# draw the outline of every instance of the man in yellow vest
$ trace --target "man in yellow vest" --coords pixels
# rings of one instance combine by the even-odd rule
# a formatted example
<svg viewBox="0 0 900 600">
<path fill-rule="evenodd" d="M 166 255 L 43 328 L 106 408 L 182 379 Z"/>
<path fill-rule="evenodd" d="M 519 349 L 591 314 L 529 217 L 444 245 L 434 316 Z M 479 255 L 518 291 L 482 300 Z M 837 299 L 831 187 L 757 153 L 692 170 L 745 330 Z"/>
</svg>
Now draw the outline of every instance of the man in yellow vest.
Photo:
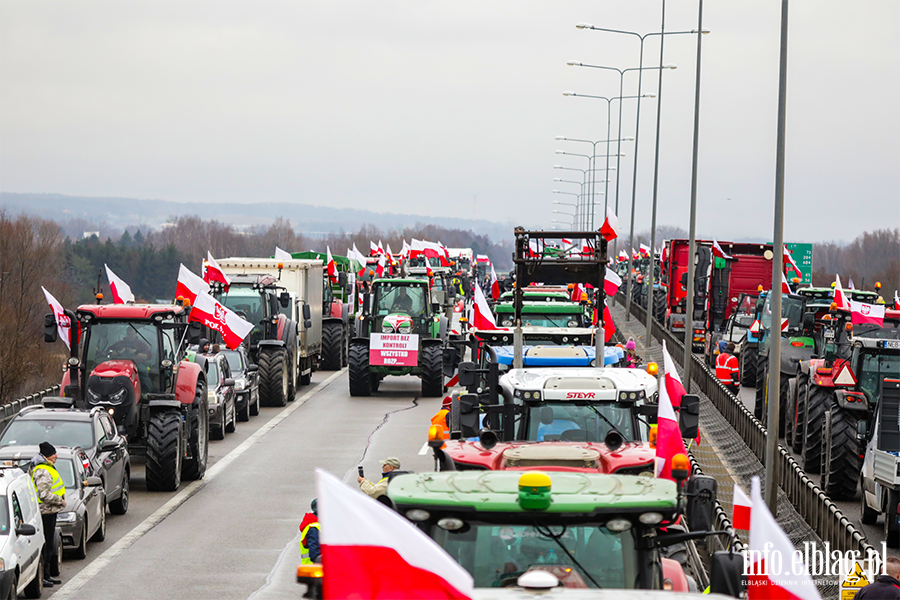
<svg viewBox="0 0 900 600">
<path fill-rule="evenodd" d="M 306 513 L 300 525 L 301 535 L 300 547 L 301 553 L 301 564 L 306 564 L 321 563 L 321 553 L 319 537 L 320 529 L 320 524 L 317 517 L 317 499 L 313 499 L 311 503 L 311 513 Z"/>
<path fill-rule="evenodd" d="M 50 559 L 55 551 L 54 544 L 57 516 L 66 506 L 65 489 L 62 479 L 54 466 L 57 460 L 57 451 L 50 443 L 45 441 L 40 444 L 39 453 L 31 459 L 30 468 L 31 475 L 36 489 L 39 503 L 45 540 L 44 551 L 44 572 L 43 587 L 52 587 L 56 584 L 62 584 L 61 580 L 52 578 L 49 574 Z"/>
</svg>

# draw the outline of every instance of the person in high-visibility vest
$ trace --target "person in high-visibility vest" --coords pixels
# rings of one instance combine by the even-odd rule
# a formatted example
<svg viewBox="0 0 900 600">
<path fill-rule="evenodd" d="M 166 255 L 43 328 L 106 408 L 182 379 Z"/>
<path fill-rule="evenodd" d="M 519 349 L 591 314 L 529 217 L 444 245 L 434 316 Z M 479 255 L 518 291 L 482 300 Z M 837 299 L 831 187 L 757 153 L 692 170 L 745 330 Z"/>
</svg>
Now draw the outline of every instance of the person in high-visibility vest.
<svg viewBox="0 0 900 600">
<path fill-rule="evenodd" d="M 319 537 L 320 529 L 320 525 L 317 515 L 317 499 L 313 499 L 310 507 L 312 512 L 306 513 L 299 527 L 301 532 L 300 550 L 301 552 L 301 564 L 306 564 L 321 563 L 321 553 Z"/>
<path fill-rule="evenodd" d="M 734 394 L 738 394 L 740 386 L 739 365 L 737 358 L 734 355 L 736 345 L 732 342 L 727 342 L 720 340 L 718 344 L 719 348 L 719 353 L 716 358 L 715 365 L 716 378 Z"/>
<path fill-rule="evenodd" d="M 431 422 L 432 425 L 441 425 L 444 435 L 444 439 L 448 439 L 450 431 L 448 422 L 452 399 L 452 396 L 445 396 L 442 403 L 442 408 L 432 417 Z"/>
<path fill-rule="evenodd" d="M 30 465 L 30 473 L 37 493 L 42 520 L 42 524 L 45 540 L 43 556 L 44 564 L 44 578 L 42 583 L 44 587 L 52 587 L 56 584 L 62 584 L 61 580 L 53 578 L 49 575 L 50 560 L 53 555 L 57 515 L 66 505 L 64 484 L 55 466 L 57 458 L 57 451 L 49 442 L 43 441 L 39 447 L 39 453 L 32 458 Z"/>
</svg>

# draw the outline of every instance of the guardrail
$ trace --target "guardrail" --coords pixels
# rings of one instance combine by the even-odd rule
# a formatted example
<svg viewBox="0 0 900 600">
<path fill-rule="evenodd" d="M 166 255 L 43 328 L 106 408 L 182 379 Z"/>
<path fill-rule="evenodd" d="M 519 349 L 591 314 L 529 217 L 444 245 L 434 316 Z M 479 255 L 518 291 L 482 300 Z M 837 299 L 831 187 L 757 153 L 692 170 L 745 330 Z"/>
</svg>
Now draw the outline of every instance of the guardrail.
<svg viewBox="0 0 900 600">
<path fill-rule="evenodd" d="M 865 537 L 819 487 L 809 477 L 783 446 L 779 443 L 776 461 L 776 481 L 798 513 L 823 541 L 828 541 L 833 549 L 845 552 L 852 550 L 860 552 L 863 557 L 876 550 L 867 541 Z M 692 379 L 726 419 L 761 462 L 765 463 L 766 428 L 743 403 L 717 380 L 701 356 L 692 355 L 694 361 L 691 371 Z M 673 359 L 683 366 L 683 342 L 654 318 L 650 334 L 659 341 L 665 340 Z M 635 302 L 631 303 L 631 312 L 641 323 L 645 322 L 646 312 Z"/>
<path fill-rule="evenodd" d="M 0 407 L 0 426 L 4 426 L 17 414 L 25 407 L 40 403 L 45 396 L 58 395 L 61 386 L 57 384 L 51 387 L 1 406 Z"/>
</svg>

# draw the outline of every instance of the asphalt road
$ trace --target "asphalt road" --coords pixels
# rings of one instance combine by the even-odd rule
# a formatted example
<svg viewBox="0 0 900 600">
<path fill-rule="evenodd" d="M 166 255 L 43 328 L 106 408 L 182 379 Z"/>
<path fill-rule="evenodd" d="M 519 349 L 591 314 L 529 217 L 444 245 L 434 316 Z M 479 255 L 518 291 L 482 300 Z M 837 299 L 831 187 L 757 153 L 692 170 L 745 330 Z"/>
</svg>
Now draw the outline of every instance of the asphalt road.
<svg viewBox="0 0 900 600">
<path fill-rule="evenodd" d="M 108 516 L 107 540 L 89 544 L 85 560 L 65 560 L 62 569 L 63 586 L 45 590 L 45 597 L 89 599 L 228 598 L 297 598 L 300 590 L 294 578 L 299 558 L 299 524 L 315 494 L 314 468 L 321 467 L 356 485 L 357 465 L 362 464 L 370 479 L 380 475 L 379 459 L 397 455 L 404 470 L 423 471 L 434 468 L 430 455 L 420 455 L 431 417 L 440 407 L 441 398 L 419 398 L 419 378 L 386 378 L 378 394 L 370 398 L 350 398 L 346 371 L 314 373 L 312 386 L 301 389 L 296 401 L 285 408 L 263 408 L 260 415 L 237 425 L 237 432 L 210 444 L 210 467 L 204 480 L 183 485 L 176 493 L 146 492 L 143 481 L 143 465 L 136 460 L 133 464 L 131 505 L 126 516 Z"/>
</svg>

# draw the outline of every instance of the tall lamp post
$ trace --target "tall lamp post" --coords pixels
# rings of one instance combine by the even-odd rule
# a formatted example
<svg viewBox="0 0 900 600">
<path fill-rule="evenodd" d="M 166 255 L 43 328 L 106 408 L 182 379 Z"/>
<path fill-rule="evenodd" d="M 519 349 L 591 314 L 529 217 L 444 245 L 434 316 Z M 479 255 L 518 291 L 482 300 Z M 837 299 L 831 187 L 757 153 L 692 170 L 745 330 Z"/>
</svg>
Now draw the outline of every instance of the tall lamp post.
<svg viewBox="0 0 900 600">
<path fill-rule="evenodd" d="M 567 141 L 583 143 L 588 143 L 592 145 L 592 156 L 593 166 L 596 167 L 596 158 L 606 157 L 606 167 L 609 168 L 609 159 L 612 155 L 609 154 L 610 150 L 609 146 L 611 142 L 634 141 L 633 137 L 619 138 L 614 140 L 610 139 L 595 141 L 558 136 L 554 139 L 558 141 Z M 596 155 L 596 146 L 601 143 L 607 143 L 607 155 Z M 588 192 L 592 200 L 595 195 L 595 185 L 591 185 Z M 609 114 L 609 101 L 607 101 L 608 126 L 607 133 L 607 138 L 609 138 L 610 123 Z M 608 199 L 608 178 L 607 180 L 603 195 Z M 593 231 L 594 225 L 593 220 L 588 227 Z M 564 92 L 563 95 L 576 95 L 570 92 Z M 618 135 L 621 136 L 621 130 Z"/>
</svg>

